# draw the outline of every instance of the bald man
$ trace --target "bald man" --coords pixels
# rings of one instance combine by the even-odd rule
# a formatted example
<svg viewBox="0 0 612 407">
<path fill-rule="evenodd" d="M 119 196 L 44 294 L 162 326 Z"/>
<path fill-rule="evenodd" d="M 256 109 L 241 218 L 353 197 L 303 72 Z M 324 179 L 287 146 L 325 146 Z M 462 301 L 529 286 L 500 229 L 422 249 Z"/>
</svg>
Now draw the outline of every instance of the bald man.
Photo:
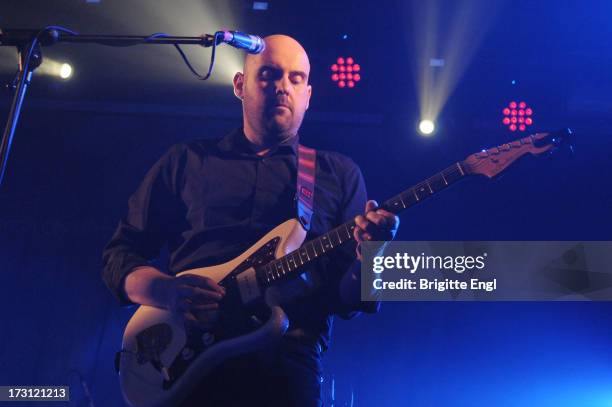
<svg viewBox="0 0 612 407">
<path fill-rule="evenodd" d="M 298 132 L 309 104 L 313 88 L 309 85 L 310 64 L 306 51 L 296 40 L 283 34 L 265 37 L 266 49 L 262 54 L 246 56 L 243 72 L 236 73 L 233 81 L 235 94 L 243 103 L 243 127 L 220 139 L 203 139 L 173 146 L 150 170 L 137 190 L 130 198 L 128 212 L 103 252 L 103 279 L 122 305 L 143 304 L 167 309 L 183 317 L 188 322 L 208 329 L 216 323 L 218 303 L 226 292 L 210 278 L 187 274 L 175 277 L 181 271 L 223 263 L 239 255 L 278 224 L 295 217 L 294 198 L 296 194 Z M 328 346 L 333 314 L 349 319 L 361 311 L 375 312 L 377 306 L 360 302 L 359 253 L 354 242 L 341 247 L 306 272 L 308 282 L 300 294 L 282 304 L 292 324 L 280 344 L 271 349 L 227 360 L 211 374 L 181 406 L 321 406 L 321 354 Z M 314 214 L 307 239 L 313 238 L 354 217 L 357 226 L 353 235 L 357 243 L 367 240 L 392 240 L 400 221 L 393 214 L 377 208 L 374 201 L 366 201 L 366 191 L 361 173 L 353 161 L 337 153 L 317 150 Z M 153 266 L 151 262 L 166 245 L 170 254 L 167 273 Z"/>
</svg>

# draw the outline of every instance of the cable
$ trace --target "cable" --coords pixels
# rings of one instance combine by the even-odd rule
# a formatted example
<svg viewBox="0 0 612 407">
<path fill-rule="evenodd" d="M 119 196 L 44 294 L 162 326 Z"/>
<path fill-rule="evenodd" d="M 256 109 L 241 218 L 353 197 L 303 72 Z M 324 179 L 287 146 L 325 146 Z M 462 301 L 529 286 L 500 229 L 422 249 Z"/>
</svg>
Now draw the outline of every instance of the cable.
<svg viewBox="0 0 612 407">
<path fill-rule="evenodd" d="M 207 80 L 211 75 L 214 67 L 215 55 L 216 47 L 218 43 L 218 38 L 224 33 L 220 32 L 215 32 L 214 37 L 211 54 L 211 58 L 208 69 L 207 73 L 204 77 L 200 74 L 193 68 L 185 54 L 178 44 L 174 44 L 175 47 L 183 59 L 183 60 L 192 73 L 200 80 Z"/>
<path fill-rule="evenodd" d="M 186 65 L 193 75 L 200 80 L 207 80 L 211 76 L 214 66 L 216 46 L 219 42 L 219 37 L 224 33 L 219 31 L 214 34 L 214 39 L 212 47 L 211 58 L 206 76 L 197 72 L 182 49 L 179 44 L 173 44 Z M 117 47 L 125 47 L 147 43 L 150 39 L 171 37 L 170 35 L 165 33 L 155 33 L 143 39 L 134 40 L 133 42 L 119 45 L 113 45 L 103 42 L 95 42 L 102 45 Z"/>
</svg>

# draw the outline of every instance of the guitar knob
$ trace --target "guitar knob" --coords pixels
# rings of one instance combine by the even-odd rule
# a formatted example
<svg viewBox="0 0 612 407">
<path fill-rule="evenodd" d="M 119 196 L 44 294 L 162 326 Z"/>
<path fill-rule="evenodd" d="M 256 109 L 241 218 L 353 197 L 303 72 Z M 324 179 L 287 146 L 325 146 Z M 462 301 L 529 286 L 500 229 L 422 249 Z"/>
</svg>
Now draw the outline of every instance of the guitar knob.
<svg viewBox="0 0 612 407">
<path fill-rule="evenodd" d="M 186 360 L 190 360 L 194 356 L 194 352 L 191 348 L 187 347 L 185 347 L 182 351 L 181 353 L 183 360 L 188 361 Z"/>
<path fill-rule="evenodd" d="M 215 340 L 215 338 L 213 334 L 209 332 L 205 332 L 202 336 L 202 341 L 205 346 L 210 346 Z"/>
</svg>

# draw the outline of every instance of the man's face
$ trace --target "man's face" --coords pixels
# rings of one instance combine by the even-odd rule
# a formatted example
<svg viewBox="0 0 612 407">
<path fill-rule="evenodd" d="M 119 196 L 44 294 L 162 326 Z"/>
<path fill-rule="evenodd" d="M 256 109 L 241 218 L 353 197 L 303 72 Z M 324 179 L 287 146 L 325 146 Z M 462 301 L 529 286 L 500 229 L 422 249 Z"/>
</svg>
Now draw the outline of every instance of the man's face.
<svg viewBox="0 0 612 407">
<path fill-rule="evenodd" d="M 311 96 L 311 88 L 308 84 L 308 78 L 310 67 L 307 55 L 301 46 L 290 37 L 275 35 L 266 38 L 266 50 L 261 54 L 248 56 L 245 62 L 245 74 L 237 74 L 234 81 L 236 95 L 243 100 L 243 110 L 246 127 L 271 141 L 278 141 L 296 134 L 301 124 Z"/>
</svg>

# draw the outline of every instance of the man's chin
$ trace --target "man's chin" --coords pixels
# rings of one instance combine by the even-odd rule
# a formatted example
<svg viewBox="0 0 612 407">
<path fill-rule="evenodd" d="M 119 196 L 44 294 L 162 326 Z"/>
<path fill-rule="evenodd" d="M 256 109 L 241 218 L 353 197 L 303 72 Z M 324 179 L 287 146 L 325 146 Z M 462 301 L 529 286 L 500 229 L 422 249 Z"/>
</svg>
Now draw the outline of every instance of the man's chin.
<svg viewBox="0 0 612 407">
<path fill-rule="evenodd" d="M 292 123 L 290 119 L 286 117 L 273 116 L 268 123 L 268 130 L 272 133 L 280 134 L 284 135 L 290 133 L 292 128 Z"/>
</svg>

